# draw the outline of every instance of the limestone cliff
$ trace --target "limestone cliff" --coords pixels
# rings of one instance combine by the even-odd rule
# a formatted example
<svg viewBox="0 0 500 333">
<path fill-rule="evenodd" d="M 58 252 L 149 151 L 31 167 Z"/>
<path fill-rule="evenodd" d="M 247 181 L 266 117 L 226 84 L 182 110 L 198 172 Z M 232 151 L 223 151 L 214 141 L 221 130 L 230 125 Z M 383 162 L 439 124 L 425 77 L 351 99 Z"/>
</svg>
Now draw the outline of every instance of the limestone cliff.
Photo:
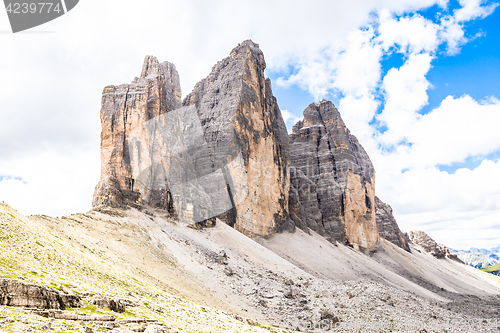
<svg viewBox="0 0 500 333">
<path fill-rule="evenodd" d="M 102 128 L 101 141 L 101 155 L 102 163 L 101 178 L 94 195 L 93 206 L 136 207 L 151 207 L 167 211 L 179 220 L 188 224 L 203 222 L 218 217 L 246 234 L 266 236 L 292 226 L 288 213 L 289 173 L 289 151 L 287 131 L 268 79 L 264 77 L 265 63 L 262 51 L 251 41 L 246 41 L 232 50 L 230 56 L 217 63 L 208 77 L 199 82 L 182 103 L 178 75 L 173 65 L 167 62 L 160 63 L 153 57 L 146 57 L 141 77 L 129 84 L 106 87 L 103 93 L 101 115 Z"/>
<path fill-rule="evenodd" d="M 136 207 L 146 205 L 167 210 L 172 210 L 172 202 L 168 189 L 165 185 L 161 188 L 147 183 L 140 184 L 134 171 L 134 163 L 140 162 L 151 176 L 147 178 L 149 182 L 153 181 L 161 170 L 152 169 L 155 165 L 144 150 L 144 157 L 133 156 L 129 142 L 134 133 L 146 131 L 144 124 L 156 117 L 181 106 L 181 93 L 179 76 L 173 64 L 166 62 L 160 63 L 155 57 L 146 56 L 140 78 L 136 78 L 131 84 L 123 84 L 119 86 L 108 86 L 103 89 L 101 112 L 101 179 L 96 187 L 93 199 L 93 207 L 102 206 L 122 207 L 129 206 Z"/>
<path fill-rule="evenodd" d="M 312 229 L 333 242 L 337 241 L 366 249 L 374 248 L 379 242 L 379 235 L 376 221 L 375 204 L 375 171 L 367 154 L 354 136 L 349 132 L 332 102 L 324 100 L 317 104 L 313 103 L 304 110 L 304 120 L 297 123 L 289 136 L 290 142 L 291 161 L 290 216 L 297 226 L 305 230 Z"/>
<path fill-rule="evenodd" d="M 391 206 L 383 202 L 375 195 L 375 205 L 377 225 L 380 237 L 381 237 L 409 252 L 411 252 L 410 248 L 407 241 L 406 237 L 401 231 L 393 215 L 393 212 Z"/>
<path fill-rule="evenodd" d="M 249 40 L 235 47 L 228 57 L 217 63 L 208 77 L 199 82 L 183 102 L 184 107 L 195 106 L 203 128 L 204 136 L 209 154 L 201 154 L 197 151 L 193 156 L 198 174 L 204 174 L 224 169 L 228 185 L 228 191 L 233 208 L 219 217 L 247 235 L 268 235 L 286 228 L 288 219 L 289 165 L 289 152 L 287 131 L 275 98 L 272 93 L 270 79 L 265 80 L 264 71 L 266 65 L 263 54 L 258 45 Z"/>
</svg>

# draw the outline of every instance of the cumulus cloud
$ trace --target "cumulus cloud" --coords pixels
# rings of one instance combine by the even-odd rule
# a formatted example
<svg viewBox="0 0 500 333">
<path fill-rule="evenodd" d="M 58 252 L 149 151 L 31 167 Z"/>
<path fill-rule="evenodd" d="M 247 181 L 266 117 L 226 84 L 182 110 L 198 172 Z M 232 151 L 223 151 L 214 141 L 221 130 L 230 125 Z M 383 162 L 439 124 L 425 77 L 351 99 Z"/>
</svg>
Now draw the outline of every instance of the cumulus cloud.
<svg viewBox="0 0 500 333">
<path fill-rule="evenodd" d="M 430 70 L 433 57 L 427 53 L 412 53 L 401 68 L 394 68 L 389 71 L 383 79 L 382 88 L 384 90 L 385 104 L 384 109 L 377 119 L 385 124 L 389 128 L 384 134 L 380 136 L 380 141 L 387 145 L 397 144 L 405 139 L 408 134 L 408 130 L 419 121 L 420 116 L 418 111 L 428 103 L 427 89 L 431 86 L 426 78 L 426 74 Z"/>
</svg>

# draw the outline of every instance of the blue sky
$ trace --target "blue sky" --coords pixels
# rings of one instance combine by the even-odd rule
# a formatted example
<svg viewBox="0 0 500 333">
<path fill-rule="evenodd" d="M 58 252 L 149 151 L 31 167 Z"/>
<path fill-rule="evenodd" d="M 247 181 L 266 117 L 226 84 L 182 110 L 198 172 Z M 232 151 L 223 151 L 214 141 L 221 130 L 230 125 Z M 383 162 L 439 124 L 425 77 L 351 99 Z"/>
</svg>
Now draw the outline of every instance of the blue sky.
<svg viewBox="0 0 500 333">
<path fill-rule="evenodd" d="M 500 11 L 496 0 L 382 0 L 320 1 L 217 0 L 209 3 L 199 0 L 145 0 L 142 7 L 132 0 L 86 0 L 62 17 L 25 33 L 11 35 L 6 13 L 0 11 L 0 74 L 0 198 L 25 214 L 40 213 L 57 216 L 90 210 L 93 191 L 100 174 L 99 144 L 100 124 L 99 113 L 102 88 L 110 84 L 128 83 L 140 74 L 143 57 L 150 54 L 174 63 L 179 71 L 184 95 L 241 41 L 250 38 L 259 44 L 266 57 L 266 75 L 271 78 L 275 95 L 290 130 L 309 103 L 325 98 L 334 101 L 348 127 L 368 152 L 377 172 L 376 194 L 391 206 L 402 230 L 422 229 L 439 241 L 454 248 L 491 247 L 500 245 L 500 132 L 497 128 L 500 121 Z"/>
</svg>

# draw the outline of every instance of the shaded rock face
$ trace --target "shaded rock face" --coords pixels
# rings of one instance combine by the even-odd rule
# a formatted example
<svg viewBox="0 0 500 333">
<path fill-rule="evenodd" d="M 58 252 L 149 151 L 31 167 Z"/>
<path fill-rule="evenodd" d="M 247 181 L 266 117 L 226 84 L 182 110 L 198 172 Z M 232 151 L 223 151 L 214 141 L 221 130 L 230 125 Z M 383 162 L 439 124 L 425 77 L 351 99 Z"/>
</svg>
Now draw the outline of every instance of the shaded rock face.
<svg viewBox="0 0 500 333">
<path fill-rule="evenodd" d="M 224 221 L 247 235 L 269 235 L 291 226 L 288 223 L 289 159 L 288 134 L 275 98 L 272 93 L 270 80 L 266 80 L 264 76 L 265 63 L 263 54 L 258 45 L 250 41 L 245 41 L 232 50 L 230 56 L 217 63 L 208 77 L 199 82 L 183 102 L 184 107 L 195 107 L 203 128 L 206 149 L 208 153 L 192 151 L 196 173 L 202 175 L 223 170 L 227 185 L 227 193 L 233 208 L 219 216 Z"/>
<path fill-rule="evenodd" d="M 393 215 L 393 212 L 391 206 L 383 202 L 375 195 L 375 205 L 377 226 L 380 236 L 403 249 L 411 253 L 406 237 L 401 231 Z"/>
<path fill-rule="evenodd" d="M 411 243 L 420 246 L 427 252 L 439 259 L 449 258 L 463 264 L 463 261 L 459 259 L 457 255 L 449 250 L 444 244 L 440 244 L 435 241 L 425 232 L 416 230 L 417 231 L 410 231 L 405 233 Z"/>
<path fill-rule="evenodd" d="M 137 207 L 145 205 L 173 212 L 172 201 L 167 185 L 164 181 L 160 186 L 155 186 L 154 182 L 159 178 L 163 180 L 163 171 L 149 153 L 147 147 L 139 147 L 134 151 L 131 146 L 130 139 L 147 131 L 143 124 L 156 117 L 181 106 L 181 93 L 179 77 L 174 65 L 167 62 L 160 63 L 155 57 L 146 56 L 140 78 L 136 78 L 131 84 L 123 84 L 119 86 L 106 86 L 103 91 L 101 111 L 101 179 L 96 187 L 93 199 L 93 207 L 105 206 L 118 207 L 132 206 Z"/>
<path fill-rule="evenodd" d="M 62 309 L 79 307 L 81 298 L 79 296 L 67 294 L 54 289 L 34 284 L 12 279 L 0 279 L 0 305 L 19 307 L 25 307 L 47 309 Z"/>
<path fill-rule="evenodd" d="M 350 134 L 333 103 L 324 100 L 317 104 L 311 104 L 304 111 L 304 120 L 297 123 L 289 136 L 291 161 L 290 174 L 290 195 L 289 199 L 290 215 L 296 226 L 306 231 L 312 229 L 333 242 L 337 241 L 368 249 L 376 247 L 379 242 L 375 211 L 375 174 L 373 166 L 367 154 L 354 136 Z"/>
</svg>

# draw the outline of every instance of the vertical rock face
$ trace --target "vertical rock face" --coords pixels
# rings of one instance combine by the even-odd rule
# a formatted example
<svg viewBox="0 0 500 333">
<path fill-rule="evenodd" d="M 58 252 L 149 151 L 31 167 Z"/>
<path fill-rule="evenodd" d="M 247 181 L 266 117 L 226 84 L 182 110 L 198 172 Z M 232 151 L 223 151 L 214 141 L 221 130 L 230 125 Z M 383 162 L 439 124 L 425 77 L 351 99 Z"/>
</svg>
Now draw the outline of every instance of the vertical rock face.
<svg viewBox="0 0 500 333">
<path fill-rule="evenodd" d="M 367 249 L 374 248 L 379 242 L 375 211 L 375 174 L 373 166 L 367 154 L 354 136 L 350 134 L 333 103 L 324 100 L 317 104 L 311 104 L 304 112 L 304 120 L 297 123 L 289 137 L 291 157 L 290 180 L 290 215 L 296 226 L 306 230 L 311 229 L 326 237 L 332 242 L 336 241 Z"/>
<path fill-rule="evenodd" d="M 162 186 L 154 186 L 154 184 L 140 184 L 134 163 L 143 163 L 143 169 L 149 174 L 148 181 L 153 182 L 162 171 L 157 168 L 158 164 L 151 161 L 151 157 L 146 148 L 142 150 L 137 149 L 135 159 L 130 144 L 130 139 L 138 134 L 147 131 L 143 124 L 156 117 L 181 106 L 181 93 L 179 77 L 174 65 L 167 62 L 159 63 L 155 57 L 146 56 L 140 78 L 136 78 L 131 84 L 125 84 L 118 86 L 106 86 L 103 91 L 101 111 L 101 179 L 96 187 L 93 199 L 93 207 L 102 206 L 122 207 L 147 205 L 157 208 L 168 210 L 172 210 L 172 202 L 168 188 L 164 181 Z"/>
<path fill-rule="evenodd" d="M 393 212 L 391 206 L 383 202 L 375 195 L 375 200 L 376 218 L 378 230 L 381 237 L 387 240 L 405 250 L 411 253 L 411 251 L 405 236 L 401 231 L 393 215 Z"/>
<path fill-rule="evenodd" d="M 266 236 L 286 228 L 293 228 L 288 213 L 289 175 L 289 157 L 288 134 L 269 81 L 264 78 L 265 63 L 262 51 L 251 41 L 246 41 L 231 51 L 230 56 L 217 63 L 208 77 L 198 83 L 182 104 L 178 73 L 169 62 L 160 63 L 153 57 L 146 57 L 141 76 L 130 84 L 106 87 L 103 93 L 101 115 L 102 128 L 101 141 L 101 153 L 102 163 L 101 178 L 94 195 L 93 206 L 138 207 L 151 207 L 168 211 L 181 221 L 191 224 L 219 218 L 246 234 Z"/>
<path fill-rule="evenodd" d="M 27 282 L 11 279 L 1 279 L 0 281 L 0 305 L 4 305 L 18 307 L 41 308 L 46 309 L 63 309 L 73 307 L 80 307 L 81 296 L 68 294 L 55 289 L 42 286 Z"/>
<path fill-rule="evenodd" d="M 263 54 L 258 45 L 250 41 L 245 41 L 232 50 L 230 56 L 217 63 L 208 77 L 198 83 L 191 94 L 186 97 L 183 103 L 184 107 L 195 107 L 203 128 L 205 143 L 209 153 L 192 152 L 194 162 L 198 175 L 223 169 L 232 209 L 219 216 L 227 223 L 248 235 L 269 235 L 290 226 L 288 212 L 289 176 L 289 151 L 287 131 L 275 98 L 272 93 L 270 80 L 266 80 L 264 76 L 265 63 Z"/>
</svg>

